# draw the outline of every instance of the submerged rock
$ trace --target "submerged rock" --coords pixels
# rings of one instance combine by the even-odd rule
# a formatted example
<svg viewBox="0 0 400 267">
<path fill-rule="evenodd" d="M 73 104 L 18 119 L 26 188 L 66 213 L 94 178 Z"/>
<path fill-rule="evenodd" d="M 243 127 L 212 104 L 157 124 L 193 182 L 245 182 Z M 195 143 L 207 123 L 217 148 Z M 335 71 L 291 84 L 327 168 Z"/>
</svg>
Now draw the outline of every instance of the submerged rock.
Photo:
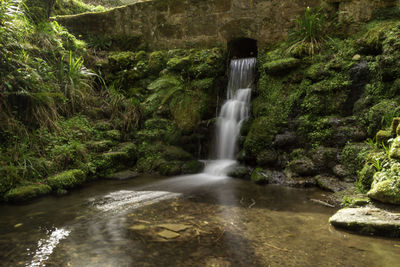
<svg viewBox="0 0 400 267">
<path fill-rule="evenodd" d="M 126 170 L 111 174 L 105 177 L 107 179 L 121 180 L 125 180 L 137 177 L 138 175 L 137 173 L 130 170 Z"/>
<path fill-rule="evenodd" d="M 159 236 L 164 238 L 167 239 L 172 239 L 176 238 L 180 236 L 181 235 L 177 233 L 169 230 L 164 230 L 158 233 Z"/>
<path fill-rule="evenodd" d="M 347 208 L 339 210 L 338 212 L 329 219 L 329 221 L 333 226 L 349 230 L 354 231 L 361 234 L 378 235 L 392 237 L 400 237 L 400 213 L 396 213 L 377 208 L 371 207 L 363 207 L 361 208 Z"/>
</svg>

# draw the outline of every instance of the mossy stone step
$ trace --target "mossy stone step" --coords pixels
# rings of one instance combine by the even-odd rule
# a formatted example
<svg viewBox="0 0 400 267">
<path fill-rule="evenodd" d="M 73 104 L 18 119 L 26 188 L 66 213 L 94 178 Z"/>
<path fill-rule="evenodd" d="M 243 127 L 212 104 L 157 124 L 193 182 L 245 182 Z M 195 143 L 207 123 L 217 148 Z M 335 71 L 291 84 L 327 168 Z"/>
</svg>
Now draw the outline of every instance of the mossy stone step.
<svg viewBox="0 0 400 267">
<path fill-rule="evenodd" d="M 78 185 L 82 184 L 86 179 L 86 173 L 79 169 L 75 169 L 71 170 L 68 170 L 50 177 L 47 180 L 47 182 L 53 189 L 58 190 L 67 189 L 75 187 Z"/>
<path fill-rule="evenodd" d="M 52 190 L 50 186 L 45 184 L 34 184 L 30 185 L 26 185 L 17 187 L 7 192 L 5 196 L 5 200 L 7 201 L 16 203 L 17 202 L 22 202 L 27 201 L 39 196 L 49 194 Z"/>
</svg>

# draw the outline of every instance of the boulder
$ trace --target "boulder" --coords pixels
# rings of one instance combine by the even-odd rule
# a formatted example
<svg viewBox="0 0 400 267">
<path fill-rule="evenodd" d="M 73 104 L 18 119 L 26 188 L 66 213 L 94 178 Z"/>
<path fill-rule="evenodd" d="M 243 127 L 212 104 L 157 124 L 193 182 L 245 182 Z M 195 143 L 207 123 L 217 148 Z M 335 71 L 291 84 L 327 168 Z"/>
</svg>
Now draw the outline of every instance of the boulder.
<svg viewBox="0 0 400 267">
<path fill-rule="evenodd" d="M 305 157 L 301 159 L 292 160 L 294 161 L 289 162 L 288 167 L 288 169 L 299 176 L 310 176 L 314 174 L 315 174 L 316 170 L 315 166 L 313 162 L 313 161 L 306 157 Z"/>
<path fill-rule="evenodd" d="M 284 147 L 289 147 L 295 145 L 297 142 L 297 136 L 294 132 L 290 132 L 286 131 L 285 133 L 279 134 L 276 135 L 274 140 L 272 144 L 275 147 L 281 148 Z"/>
<path fill-rule="evenodd" d="M 396 137 L 393 142 L 390 150 L 390 157 L 394 159 L 400 159 L 400 137 Z"/>
<path fill-rule="evenodd" d="M 333 226 L 357 232 L 357 233 L 369 235 L 376 235 L 392 237 L 400 237 L 400 214 L 373 207 L 363 207 L 359 208 L 346 208 L 340 210 L 329 219 L 329 221 Z"/>
<path fill-rule="evenodd" d="M 375 183 L 375 181 L 371 189 L 368 193 L 368 196 L 373 199 L 377 200 L 384 203 L 395 204 L 400 205 L 400 177 L 396 176 L 395 177 Z M 374 180 L 375 180 L 375 176 L 374 175 Z"/>
</svg>

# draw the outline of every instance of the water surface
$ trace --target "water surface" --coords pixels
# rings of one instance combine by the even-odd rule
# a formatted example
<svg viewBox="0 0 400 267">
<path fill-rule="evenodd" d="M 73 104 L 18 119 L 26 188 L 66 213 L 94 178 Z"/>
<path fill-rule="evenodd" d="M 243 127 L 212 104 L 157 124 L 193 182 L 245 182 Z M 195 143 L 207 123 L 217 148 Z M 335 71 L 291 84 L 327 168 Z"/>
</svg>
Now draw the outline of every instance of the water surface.
<svg viewBox="0 0 400 267">
<path fill-rule="evenodd" d="M 259 186 L 246 181 L 201 174 L 197 175 L 166 178 L 145 176 L 128 181 L 99 181 L 74 191 L 70 194 L 62 197 L 45 197 L 27 205 L 16 206 L 0 205 L 0 266 L 398 266 L 400 259 L 400 241 L 381 238 L 355 235 L 337 230 L 329 225 L 328 219 L 336 210 L 313 203 L 310 199 L 326 194 L 316 189 L 298 189 L 276 186 Z M 164 231 L 163 224 L 174 224 L 183 225 L 187 228 L 178 232 L 178 236 L 171 239 L 160 237 L 160 232 Z"/>
</svg>

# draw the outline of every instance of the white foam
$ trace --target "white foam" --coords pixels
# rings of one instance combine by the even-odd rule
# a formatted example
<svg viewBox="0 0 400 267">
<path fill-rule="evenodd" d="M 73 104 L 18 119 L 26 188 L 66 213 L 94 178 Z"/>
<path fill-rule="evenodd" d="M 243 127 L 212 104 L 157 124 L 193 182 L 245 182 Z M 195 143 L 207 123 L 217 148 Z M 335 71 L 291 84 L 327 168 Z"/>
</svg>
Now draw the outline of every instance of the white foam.
<svg viewBox="0 0 400 267">
<path fill-rule="evenodd" d="M 56 228 L 55 230 L 51 231 L 49 238 L 45 239 L 40 239 L 38 242 L 37 248 L 33 257 L 32 261 L 28 264 L 26 266 L 28 267 L 45 266 L 44 261 L 46 261 L 53 252 L 53 251 L 60 241 L 66 238 L 70 233 L 70 231 L 62 228 L 58 229 Z"/>
<path fill-rule="evenodd" d="M 174 198 L 181 195 L 177 193 L 168 192 L 164 191 L 136 191 L 120 190 L 122 191 L 113 192 L 104 196 L 103 198 L 98 201 L 99 203 L 95 205 L 99 210 L 106 211 L 119 211 L 122 209 L 133 209 L 141 207 L 155 203 L 160 201 L 169 199 Z"/>
</svg>

